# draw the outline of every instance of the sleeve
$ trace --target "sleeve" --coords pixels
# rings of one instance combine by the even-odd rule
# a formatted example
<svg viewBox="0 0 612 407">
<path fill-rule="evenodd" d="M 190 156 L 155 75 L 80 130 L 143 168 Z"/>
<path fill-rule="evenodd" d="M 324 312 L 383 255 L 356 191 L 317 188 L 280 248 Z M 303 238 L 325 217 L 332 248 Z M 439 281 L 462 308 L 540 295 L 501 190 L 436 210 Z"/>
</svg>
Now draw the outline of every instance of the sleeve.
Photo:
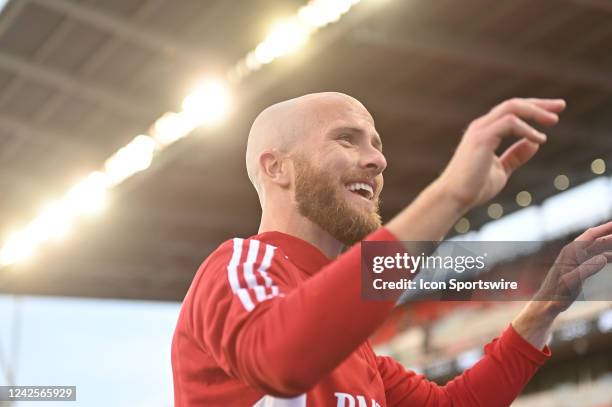
<svg viewBox="0 0 612 407">
<path fill-rule="evenodd" d="M 269 246 L 261 247 L 253 240 L 234 239 L 233 244 L 228 244 L 203 267 L 204 271 L 194 288 L 190 319 L 194 337 L 211 355 L 225 372 L 257 389 L 271 395 L 289 397 L 306 392 L 354 351 L 384 320 L 394 305 L 394 301 L 367 301 L 361 299 L 361 251 L 360 242 L 293 290 L 273 251 L 266 257 Z M 380 241 L 396 241 L 395 237 L 382 227 L 365 239 Z"/>
<path fill-rule="evenodd" d="M 432 407 L 450 406 L 457 407 L 506 407 L 510 405 L 539 368 L 550 356 L 550 349 L 546 346 L 543 351 L 538 350 L 521 337 L 510 325 L 500 337 L 485 346 L 484 351 L 485 355 L 480 361 L 444 386 L 440 386 L 422 376 L 406 370 L 401 364 L 389 357 L 377 357 L 378 368 L 385 386 L 387 405 L 393 407 L 412 406 L 416 405 Z"/>
</svg>

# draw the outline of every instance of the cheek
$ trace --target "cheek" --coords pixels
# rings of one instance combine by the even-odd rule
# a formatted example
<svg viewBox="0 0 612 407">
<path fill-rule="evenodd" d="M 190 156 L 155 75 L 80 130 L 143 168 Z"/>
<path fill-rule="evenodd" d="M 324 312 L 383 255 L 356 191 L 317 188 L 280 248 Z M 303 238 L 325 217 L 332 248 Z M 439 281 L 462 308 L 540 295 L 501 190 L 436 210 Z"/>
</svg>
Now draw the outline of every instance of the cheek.
<svg viewBox="0 0 612 407">
<path fill-rule="evenodd" d="M 344 173 L 354 167 L 353 156 L 350 150 L 345 148 L 337 148 L 322 152 L 321 151 L 319 165 L 322 170 L 326 172 L 331 172 L 335 175 L 341 176 Z"/>
</svg>

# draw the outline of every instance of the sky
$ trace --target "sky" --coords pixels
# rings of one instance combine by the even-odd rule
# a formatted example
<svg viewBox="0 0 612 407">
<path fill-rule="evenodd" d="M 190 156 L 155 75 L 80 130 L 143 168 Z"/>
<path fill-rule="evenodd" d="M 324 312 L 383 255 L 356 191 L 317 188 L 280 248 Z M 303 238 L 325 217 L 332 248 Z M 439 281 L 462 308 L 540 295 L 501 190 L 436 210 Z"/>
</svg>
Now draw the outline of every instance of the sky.
<svg viewBox="0 0 612 407">
<path fill-rule="evenodd" d="M 68 406 L 173 406 L 172 375 L 170 359 L 170 350 L 172 335 L 180 307 L 180 303 L 171 303 L 144 301 L 22 296 L 18 297 L 0 295 L 0 319 L 3 323 L 0 329 L 0 346 L 2 359 L 0 385 L 7 385 L 4 369 L 7 361 L 16 368 L 15 385 L 77 385 L 77 402 L 52 402 L 53 407 Z M 19 315 L 19 337 L 17 349 L 12 344 L 12 338 L 15 331 L 13 323 L 15 315 Z M 41 406 L 41 402 L 16 402 L 15 406 Z"/>
</svg>

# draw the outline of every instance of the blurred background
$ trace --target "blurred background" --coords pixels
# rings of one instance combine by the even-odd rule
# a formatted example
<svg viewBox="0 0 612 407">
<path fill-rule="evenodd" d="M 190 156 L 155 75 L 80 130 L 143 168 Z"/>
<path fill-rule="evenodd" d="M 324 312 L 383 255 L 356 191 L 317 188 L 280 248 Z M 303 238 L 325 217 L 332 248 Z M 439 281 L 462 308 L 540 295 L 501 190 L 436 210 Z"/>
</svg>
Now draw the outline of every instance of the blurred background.
<svg viewBox="0 0 612 407">
<path fill-rule="evenodd" d="M 382 214 L 388 220 L 441 172 L 470 121 L 509 97 L 562 97 L 569 103 L 560 125 L 547 131 L 549 141 L 529 164 L 515 173 L 507 187 L 494 201 L 465 215 L 454 227 L 452 239 L 537 241 L 559 247 L 585 228 L 612 218 L 612 182 L 609 169 L 612 152 L 612 1 L 608 0 L 463 0 L 242 0 L 0 0 L 0 351 L 1 385 L 77 385 L 77 401 L 65 405 L 102 406 L 172 406 L 170 342 L 180 304 L 201 261 L 225 239 L 255 234 L 261 210 L 244 168 L 245 142 L 252 119 L 267 105 L 310 92 L 341 91 L 360 99 L 374 116 L 388 158 Z M 421 302 L 401 305 L 373 339 L 379 352 L 393 355 L 406 365 L 441 383 L 471 366 L 481 355 L 481 346 L 500 333 L 521 308 L 521 303 Z M 576 304 L 558 320 L 552 339 L 553 357 L 537 375 L 514 406 L 612 406 L 612 301 L 583 301 Z M 538 252 L 518 258 L 518 266 Z"/>
</svg>

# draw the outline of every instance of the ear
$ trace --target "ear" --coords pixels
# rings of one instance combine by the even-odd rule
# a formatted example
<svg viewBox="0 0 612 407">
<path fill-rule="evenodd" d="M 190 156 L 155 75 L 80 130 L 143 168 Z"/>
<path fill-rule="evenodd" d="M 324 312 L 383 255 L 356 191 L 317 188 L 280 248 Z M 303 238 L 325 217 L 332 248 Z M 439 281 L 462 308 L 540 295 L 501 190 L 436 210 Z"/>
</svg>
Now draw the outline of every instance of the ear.
<svg viewBox="0 0 612 407">
<path fill-rule="evenodd" d="M 259 160 L 261 170 L 265 175 L 265 177 L 282 188 L 288 188 L 291 184 L 292 179 L 291 168 L 287 159 L 279 152 L 275 150 L 271 151 L 266 151 L 260 155 Z"/>
</svg>

